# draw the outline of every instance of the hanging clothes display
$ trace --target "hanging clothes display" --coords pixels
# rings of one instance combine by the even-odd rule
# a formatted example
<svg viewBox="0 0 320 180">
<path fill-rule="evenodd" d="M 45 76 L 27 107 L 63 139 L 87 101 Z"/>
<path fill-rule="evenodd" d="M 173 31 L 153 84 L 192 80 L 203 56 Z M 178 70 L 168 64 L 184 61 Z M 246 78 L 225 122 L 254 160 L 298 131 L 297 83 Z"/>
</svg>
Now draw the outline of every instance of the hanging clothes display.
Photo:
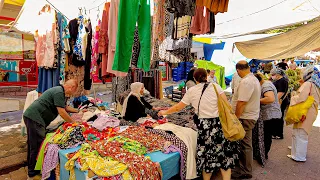
<svg viewBox="0 0 320 180">
<path fill-rule="evenodd" d="M 128 90 L 129 88 L 130 90 L 130 84 L 132 83 L 131 72 L 131 70 L 126 77 L 113 77 L 112 80 L 112 102 L 114 102 L 118 99 L 119 95 Z"/>
<path fill-rule="evenodd" d="M 134 37 L 134 42 L 132 50 L 133 52 L 132 51 L 131 63 L 131 67 L 133 68 L 137 68 L 138 60 L 140 52 L 140 45 L 139 36 L 138 29 L 136 26 Z"/>
<path fill-rule="evenodd" d="M 117 38 L 118 28 L 118 12 L 119 8 L 120 0 L 111 0 L 110 5 L 109 17 L 108 34 L 109 40 L 108 53 L 108 57 L 107 72 L 113 74 L 118 77 L 123 77 L 127 76 L 127 72 L 124 72 L 116 71 L 112 69 L 114 61 L 114 57 L 115 55 Z"/>
<path fill-rule="evenodd" d="M 62 22 L 60 18 L 59 20 L 57 12 L 48 5 L 45 5 L 39 13 L 38 19 L 45 23 L 40 25 L 35 33 L 35 38 L 37 42 L 36 47 L 36 57 L 39 69 L 38 74 L 38 83 L 37 92 L 42 93 L 48 89 L 59 85 L 60 75 L 60 62 L 61 48 L 60 39 L 61 35 L 60 33 L 60 29 Z"/>
<path fill-rule="evenodd" d="M 190 32 L 193 34 L 206 34 L 210 32 L 210 14 L 209 10 L 205 7 L 201 6 L 197 6 L 196 8 L 195 15 L 192 19 L 191 27 Z"/>
<path fill-rule="evenodd" d="M 38 67 L 56 68 L 58 67 L 57 52 L 56 47 L 59 41 L 58 40 L 58 36 L 59 30 L 56 28 L 60 28 L 57 25 L 57 15 L 56 11 L 52 9 L 49 5 L 45 5 L 41 10 L 38 17 L 37 17 L 40 22 L 43 22 L 37 29 L 35 33 L 36 45 L 36 58 Z"/>
<path fill-rule="evenodd" d="M 141 48 L 141 50 L 138 62 L 138 67 L 143 69 L 148 72 L 150 68 L 151 46 L 151 28 L 150 3 L 146 0 L 133 0 L 131 1 L 120 1 L 119 10 L 118 34 L 117 39 L 116 50 L 112 69 L 123 72 L 128 72 L 130 64 L 130 60 L 132 55 L 132 48 L 134 37 L 134 33 L 136 25 L 138 25 Z"/>
<path fill-rule="evenodd" d="M 223 13 L 228 11 L 228 6 L 229 0 L 196 0 L 196 5 L 199 6 L 203 6 L 207 7 L 210 11 L 216 14 L 219 13 Z"/>
<path fill-rule="evenodd" d="M 91 69 L 90 71 L 92 79 L 95 81 L 97 81 L 99 78 L 99 68 L 98 64 L 99 54 L 98 49 L 99 45 L 98 42 L 100 34 L 100 28 L 101 22 L 99 19 L 98 24 L 97 26 L 96 26 L 94 35 L 92 41 L 92 54 Z"/>
<path fill-rule="evenodd" d="M 60 45 L 61 43 L 60 50 L 59 49 L 60 53 L 59 59 L 60 57 L 59 64 L 60 77 L 59 81 L 62 85 L 65 81 L 66 59 L 67 53 L 70 52 L 69 42 L 68 38 L 70 38 L 70 37 L 67 20 L 61 13 L 58 13 L 58 20 L 60 36 Z"/>
<path fill-rule="evenodd" d="M 108 47 L 109 43 L 108 36 L 109 13 L 110 7 L 110 3 L 108 2 L 106 3 L 105 3 L 103 12 L 102 16 L 102 20 L 100 28 L 99 39 L 98 44 L 99 42 L 99 52 L 102 56 L 101 70 L 101 74 L 102 76 L 106 76 L 107 74 L 108 53 Z"/>
<path fill-rule="evenodd" d="M 163 10 L 165 15 L 164 32 L 165 39 L 160 42 L 160 39 L 156 39 L 158 43 L 154 44 L 153 49 L 153 60 L 168 61 L 166 62 L 177 63 L 183 61 L 191 61 L 191 53 L 190 49 L 192 48 L 192 41 L 190 36 L 189 38 L 189 32 L 191 21 L 191 16 L 194 12 L 193 8 L 194 2 L 191 6 L 187 6 L 186 9 L 182 10 L 178 13 L 176 7 L 179 5 L 174 2 L 168 1 L 164 1 L 164 8 L 156 6 L 156 12 Z M 184 1 L 184 4 L 190 4 L 186 1 Z M 159 16 L 159 14 L 155 14 L 155 16 Z"/>
<path fill-rule="evenodd" d="M 86 90 L 90 90 L 92 85 L 92 79 L 90 75 L 91 63 L 92 57 L 91 52 L 92 54 L 92 27 L 91 22 L 89 19 L 87 25 L 85 28 L 88 35 L 87 38 L 87 44 L 85 54 L 86 54 L 85 61 L 84 84 L 84 89 Z"/>
</svg>

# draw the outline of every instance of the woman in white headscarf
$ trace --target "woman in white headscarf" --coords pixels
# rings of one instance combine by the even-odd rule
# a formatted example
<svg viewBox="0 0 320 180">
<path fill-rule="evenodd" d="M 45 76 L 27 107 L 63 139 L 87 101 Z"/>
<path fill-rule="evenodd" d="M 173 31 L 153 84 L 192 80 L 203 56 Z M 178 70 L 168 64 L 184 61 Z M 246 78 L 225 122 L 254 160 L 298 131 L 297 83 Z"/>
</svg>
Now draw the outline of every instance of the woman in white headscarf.
<svg viewBox="0 0 320 180">
<path fill-rule="evenodd" d="M 147 102 L 146 102 L 142 96 L 144 92 L 144 84 L 139 82 L 136 82 L 131 84 L 131 91 L 127 98 L 124 100 L 122 112 L 122 118 L 123 116 L 125 120 L 130 121 L 136 122 L 139 118 L 148 116 L 146 113 L 146 108 L 149 109 L 153 109 L 153 107 Z"/>
<path fill-rule="evenodd" d="M 308 66 L 305 70 L 303 74 L 303 83 L 299 89 L 296 95 L 292 96 L 290 106 L 292 106 L 306 101 L 309 96 L 313 96 L 314 100 L 313 104 L 306 114 L 305 120 L 299 122 L 294 124 L 293 128 L 292 141 L 291 154 L 286 156 L 296 161 L 303 162 L 307 161 L 306 160 L 307 155 L 308 137 L 311 132 L 313 124 L 317 118 L 318 112 L 318 106 L 320 102 L 320 72 L 317 68 L 313 66 Z"/>
</svg>

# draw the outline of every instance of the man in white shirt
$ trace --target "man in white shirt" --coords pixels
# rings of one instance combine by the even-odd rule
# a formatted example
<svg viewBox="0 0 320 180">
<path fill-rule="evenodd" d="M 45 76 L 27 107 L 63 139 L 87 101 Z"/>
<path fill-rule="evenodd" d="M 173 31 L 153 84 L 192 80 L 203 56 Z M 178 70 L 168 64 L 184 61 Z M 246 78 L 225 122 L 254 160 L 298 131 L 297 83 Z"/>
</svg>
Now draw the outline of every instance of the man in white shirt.
<svg viewBox="0 0 320 180">
<path fill-rule="evenodd" d="M 209 82 L 219 84 L 217 82 L 217 78 L 215 76 L 215 70 L 211 70 L 207 78 L 208 83 Z"/>
<path fill-rule="evenodd" d="M 241 144 L 242 148 L 239 157 L 240 163 L 240 167 L 237 167 L 232 175 L 233 179 L 248 179 L 252 178 L 252 164 L 253 160 L 252 139 L 252 129 L 254 128 L 255 124 L 259 117 L 260 109 L 260 105 L 261 87 L 259 81 L 255 77 L 250 71 L 250 67 L 246 61 L 239 61 L 236 66 L 237 74 L 242 78 L 238 86 L 235 90 L 234 96 L 232 102 L 233 109 L 236 115 L 242 123 L 243 127 L 246 132 L 246 134 L 243 140 L 241 140 Z"/>
</svg>

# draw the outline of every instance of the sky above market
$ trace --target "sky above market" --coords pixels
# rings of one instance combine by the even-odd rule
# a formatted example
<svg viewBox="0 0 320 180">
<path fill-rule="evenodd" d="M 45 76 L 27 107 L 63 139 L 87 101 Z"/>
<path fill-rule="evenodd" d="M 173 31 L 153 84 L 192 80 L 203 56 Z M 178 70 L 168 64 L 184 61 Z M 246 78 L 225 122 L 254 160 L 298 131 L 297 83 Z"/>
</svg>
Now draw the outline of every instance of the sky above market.
<svg viewBox="0 0 320 180">
<path fill-rule="evenodd" d="M 228 12 L 216 15 L 216 25 L 215 36 L 225 36 L 243 34 L 289 24 L 306 21 L 314 18 L 320 16 L 320 0 L 230 0 L 229 5 Z M 94 26 L 97 19 L 97 14 L 101 16 L 104 4 L 107 0 L 48 0 L 67 17 L 71 20 L 72 19 L 77 17 L 79 13 L 79 7 L 86 8 L 88 15 L 91 19 Z M 35 28 L 42 22 L 35 21 L 38 11 L 47 3 L 46 0 L 26 0 L 26 3 L 24 7 L 24 11 L 18 21 L 16 27 L 21 30 L 25 31 L 34 32 Z M 153 5 L 153 0 L 149 0 L 151 5 Z"/>
</svg>

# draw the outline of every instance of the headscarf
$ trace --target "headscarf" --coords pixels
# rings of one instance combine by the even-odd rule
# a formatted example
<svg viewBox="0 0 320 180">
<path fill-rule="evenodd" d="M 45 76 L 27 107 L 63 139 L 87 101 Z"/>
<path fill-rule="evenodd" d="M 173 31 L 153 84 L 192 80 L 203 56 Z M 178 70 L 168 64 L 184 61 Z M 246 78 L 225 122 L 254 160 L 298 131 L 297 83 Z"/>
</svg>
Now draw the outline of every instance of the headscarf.
<svg viewBox="0 0 320 180">
<path fill-rule="evenodd" d="M 314 84 L 319 88 L 320 88 L 320 74 L 319 70 L 314 66 L 313 65 L 306 67 L 303 74 L 303 78 L 304 82 L 310 82 Z"/>
<path fill-rule="evenodd" d="M 270 72 L 271 75 L 279 75 L 283 76 L 285 80 L 289 81 L 289 79 L 286 74 L 285 71 L 280 68 L 276 67 L 277 68 L 273 68 Z"/>
<path fill-rule="evenodd" d="M 121 116 L 124 117 L 126 112 L 128 100 L 131 95 L 132 95 L 136 96 L 139 100 L 140 102 L 140 96 L 141 98 L 140 92 L 141 88 L 145 85 L 144 84 L 139 82 L 134 82 L 136 83 L 133 83 L 130 85 L 131 91 L 124 101 L 122 111 Z"/>
<path fill-rule="evenodd" d="M 194 76 L 193 75 L 195 71 L 193 68 L 191 71 L 190 69 L 190 73 L 189 71 L 186 82 L 188 82 L 190 80 L 196 83 L 194 79 Z"/>
</svg>

